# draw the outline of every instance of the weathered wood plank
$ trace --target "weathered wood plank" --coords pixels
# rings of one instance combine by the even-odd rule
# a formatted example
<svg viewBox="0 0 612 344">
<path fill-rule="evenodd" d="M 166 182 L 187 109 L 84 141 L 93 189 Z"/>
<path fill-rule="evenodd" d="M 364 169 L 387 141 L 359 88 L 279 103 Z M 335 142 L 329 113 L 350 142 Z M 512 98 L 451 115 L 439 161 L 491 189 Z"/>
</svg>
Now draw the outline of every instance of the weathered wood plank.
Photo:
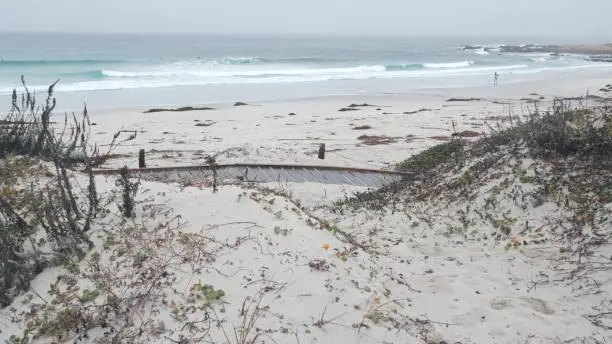
<svg viewBox="0 0 612 344">
<path fill-rule="evenodd" d="M 261 165 L 249 164 L 234 164 L 230 165 L 222 165 L 215 168 L 219 180 L 274 183 L 272 182 L 311 182 L 325 184 L 349 185 L 374 188 L 378 188 L 390 183 L 400 180 L 408 174 L 388 171 L 322 166 Z M 170 182 L 195 182 L 213 178 L 213 172 L 210 166 L 184 166 L 180 167 L 146 168 L 129 170 L 134 177 L 140 177 L 146 180 L 152 180 Z M 119 170 L 96 170 L 95 174 L 118 174 Z"/>
</svg>

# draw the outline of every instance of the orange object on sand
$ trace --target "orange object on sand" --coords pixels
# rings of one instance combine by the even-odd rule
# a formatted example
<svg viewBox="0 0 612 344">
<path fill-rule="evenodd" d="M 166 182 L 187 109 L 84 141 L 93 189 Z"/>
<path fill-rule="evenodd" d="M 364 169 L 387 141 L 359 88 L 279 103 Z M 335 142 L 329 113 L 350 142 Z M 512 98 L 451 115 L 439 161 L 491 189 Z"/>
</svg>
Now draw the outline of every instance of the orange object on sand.
<svg viewBox="0 0 612 344">
<path fill-rule="evenodd" d="M 330 245 L 326 243 L 326 245 L 325 243 L 322 247 L 327 251 L 329 250 Z"/>
</svg>

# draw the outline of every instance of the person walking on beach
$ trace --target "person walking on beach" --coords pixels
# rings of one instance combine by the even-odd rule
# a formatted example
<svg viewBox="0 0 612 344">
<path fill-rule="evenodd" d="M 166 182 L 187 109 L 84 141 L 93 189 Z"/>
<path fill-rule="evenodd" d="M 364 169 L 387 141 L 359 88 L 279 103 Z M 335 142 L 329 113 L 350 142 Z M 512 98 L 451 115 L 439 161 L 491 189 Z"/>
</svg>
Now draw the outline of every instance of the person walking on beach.
<svg viewBox="0 0 612 344">
<path fill-rule="evenodd" d="M 498 84 L 499 74 L 496 72 L 495 71 L 494 78 L 494 86 L 497 86 Z"/>
</svg>

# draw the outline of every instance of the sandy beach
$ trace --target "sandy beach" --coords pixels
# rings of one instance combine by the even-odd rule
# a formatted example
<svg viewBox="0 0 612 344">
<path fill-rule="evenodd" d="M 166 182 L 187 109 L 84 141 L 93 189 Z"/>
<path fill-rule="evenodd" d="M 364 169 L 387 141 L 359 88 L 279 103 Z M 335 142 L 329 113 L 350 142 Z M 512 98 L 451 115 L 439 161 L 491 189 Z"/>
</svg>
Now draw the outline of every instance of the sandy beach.
<svg viewBox="0 0 612 344">
<path fill-rule="evenodd" d="M 0 342 L 23 334 L 29 323 L 41 329 L 44 317 L 71 305 L 94 319 L 113 294 L 117 301 L 115 322 L 102 324 L 92 320 L 85 332 L 36 336 L 33 329 L 30 343 L 104 343 L 118 333 L 130 343 L 284 343 L 563 344 L 612 343 L 612 333 L 584 317 L 610 302 L 612 276 L 609 270 L 592 273 L 599 292 L 585 294 L 586 284 L 558 281 L 550 268 L 552 261 L 565 259 L 563 248 L 554 243 L 551 223 L 570 214 L 551 199 L 539 207 L 522 206 L 502 195 L 496 209 L 490 210 L 494 221 L 484 220 L 469 210 L 488 206 L 495 185 L 502 184 L 509 190 L 521 183 L 511 168 L 517 161 L 501 159 L 493 173 L 478 181 L 472 198 L 444 198 L 443 192 L 429 200 L 406 204 L 401 212 L 391 208 L 351 210 L 333 204 L 366 188 L 309 183 L 223 184 L 215 194 L 207 184 L 191 186 L 142 180 L 136 196 L 137 217 L 125 221 L 112 214 L 103 218 L 90 235 L 96 246 L 72 270 L 62 266 L 46 270 L 34 279 L 29 290 L 0 312 Z M 115 155 L 103 168 L 138 167 L 138 151 L 145 148 L 147 167 L 206 164 L 206 155 L 216 155 L 216 163 L 272 163 L 392 169 L 398 163 L 437 144 L 448 142 L 455 133 L 471 142 L 508 123 L 510 118 L 549 108 L 555 97 L 612 96 L 600 90 L 612 81 L 612 72 L 561 75 L 551 80 L 493 86 L 482 88 L 430 89 L 407 94 L 329 97 L 269 102 L 251 102 L 237 107 L 232 103 L 206 104 L 211 110 L 144 113 L 149 107 L 98 112 L 90 108 L 93 136 L 103 151 L 117 130 L 135 131 L 137 137 L 118 146 Z M 96 181 L 101 197 L 120 199 L 114 177 L 98 176 Z M 519 163 L 529 176 L 538 168 L 526 159 Z M 464 220 L 473 224 L 469 232 L 454 231 Z M 326 144 L 325 160 L 316 158 L 320 142 Z M 498 224 L 508 225 L 509 235 L 498 235 Z M 108 201 L 111 213 L 118 212 L 115 203 Z M 507 249 L 514 241 L 530 243 Z M 462 176 L 448 172 L 448 181 Z M 537 189 L 527 184 L 526 194 Z M 85 298 L 84 290 L 97 292 Z M 610 202 L 601 211 L 612 211 Z M 48 294 L 50 283 L 56 292 Z"/>
<path fill-rule="evenodd" d="M 147 167 L 202 164 L 206 156 L 225 152 L 216 159 L 219 164 L 246 162 L 261 163 L 320 164 L 326 165 L 386 169 L 414 154 L 450 138 L 454 131 L 489 132 L 490 126 L 497 127 L 497 122 L 506 120 L 509 115 L 522 116 L 536 109 L 548 109 L 555 97 L 576 97 L 596 94 L 612 78 L 612 71 L 585 71 L 558 76 L 544 81 L 504 84 L 497 87 L 429 89 L 406 94 L 337 96 L 270 102 L 250 102 L 245 106 L 236 106 L 232 103 L 208 104 L 213 110 L 198 111 L 142 113 L 156 106 L 118 110 L 90 111 L 94 123 L 94 139 L 101 144 L 109 143 L 117 130 L 131 130 L 137 133 L 136 139 L 123 144 L 114 152 L 125 156 L 114 160 L 106 167 L 138 166 L 137 154 L 141 148 L 147 151 Z M 324 161 L 317 159 L 319 143 L 325 143 L 328 153 Z M 362 136 L 378 137 L 386 144 L 369 144 Z M 181 106 L 200 106 L 197 104 L 184 104 Z M 367 106 L 349 107 L 353 104 Z M 178 107 L 164 107 L 171 110 Z M 238 98 L 235 102 L 246 101 Z"/>
</svg>

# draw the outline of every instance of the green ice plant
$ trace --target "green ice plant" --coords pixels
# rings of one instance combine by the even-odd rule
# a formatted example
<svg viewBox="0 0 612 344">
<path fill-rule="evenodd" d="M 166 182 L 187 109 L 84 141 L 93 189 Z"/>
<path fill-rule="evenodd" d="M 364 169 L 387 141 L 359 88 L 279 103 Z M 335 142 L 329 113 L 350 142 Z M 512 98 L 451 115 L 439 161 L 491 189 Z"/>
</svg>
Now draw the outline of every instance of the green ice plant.
<svg viewBox="0 0 612 344">
<path fill-rule="evenodd" d="M 191 287 L 191 293 L 195 298 L 197 300 L 204 301 L 205 305 L 209 305 L 221 299 L 225 296 L 225 292 L 221 289 L 215 289 L 213 285 L 197 283 Z"/>
</svg>

